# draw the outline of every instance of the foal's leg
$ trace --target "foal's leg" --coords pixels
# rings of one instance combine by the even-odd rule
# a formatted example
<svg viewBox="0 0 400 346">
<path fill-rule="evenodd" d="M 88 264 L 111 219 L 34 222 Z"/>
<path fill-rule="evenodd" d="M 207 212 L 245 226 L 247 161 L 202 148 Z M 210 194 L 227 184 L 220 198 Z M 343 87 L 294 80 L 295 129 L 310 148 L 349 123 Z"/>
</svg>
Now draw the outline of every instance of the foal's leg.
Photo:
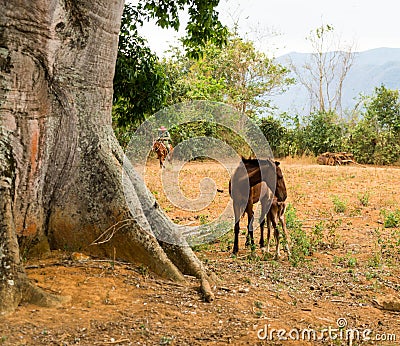
<svg viewBox="0 0 400 346">
<path fill-rule="evenodd" d="M 275 256 L 275 260 L 277 260 L 278 259 L 280 255 L 280 251 L 279 246 L 280 248 L 279 235 L 279 230 L 277 226 L 278 218 L 278 214 L 277 216 L 278 211 L 275 205 L 272 205 L 271 208 L 271 220 L 272 226 L 274 230 L 274 236 L 276 244 Z"/>
<path fill-rule="evenodd" d="M 271 217 L 271 213 L 270 210 L 267 214 L 267 247 L 266 251 L 269 253 L 270 240 L 271 230 L 271 224 L 272 222 Z"/>
</svg>

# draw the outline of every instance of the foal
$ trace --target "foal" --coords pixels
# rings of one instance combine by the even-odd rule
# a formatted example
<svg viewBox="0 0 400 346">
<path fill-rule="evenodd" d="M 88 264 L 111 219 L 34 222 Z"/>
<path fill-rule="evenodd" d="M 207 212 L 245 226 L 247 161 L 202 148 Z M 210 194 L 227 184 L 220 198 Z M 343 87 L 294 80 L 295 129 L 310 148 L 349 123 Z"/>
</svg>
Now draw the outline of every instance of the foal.
<svg viewBox="0 0 400 346">
<path fill-rule="evenodd" d="M 252 223 L 254 218 L 253 205 L 254 204 L 260 201 L 261 205 L 260 226 L 260 239 L 259 244 L 261 248 L 264 248 L 264 229 L 265 221 L 267 221 L 267 247 L 266 251 L 269 252 L 271 225 L 274 230 L 274 236 L 276 244 L 275 259 L 278 259 L 280 255 L 279 247 L 280 243 L 279 239 L 280 235 L 278 227 L 278 222 L 280 222 L 285 240 L 285 248 L 287 252 L 288 258 L 290 258 L 290 250 L 288 244 L 288 233 L 286 227 L 285 212 L 286 208 L 286 204 L 285 200 L 279 202 L 277 197 L 273 195 L 271 190 L 268 187 L 264 181 L 250 188 L 250 193 L 249 200 L 244 213 L 247 213 L 249 222 L 248 227 L 248 236 L 246 240 L 246 247 L 250 241 L 252 245 L 254 244 Z M 281 168 L 279 166 L 279 162 L 275 162 L 276 166 L 276 176 L 277 174 L 276 189 L 282 191 L 286 191 L 286 188 Z"/>
<path fill-rule="evenodd" d="M 285 212 L 286 210 L 286 201 L 279 202 L 277 198 L 274 195 L 265 219 L 266 208 L 267 210 L 268 206 L 268 202 L 261 199 L 262 210 L 260 218 L 260 247 L 263 248 L 265 244 L 264 243 L 264 229 L 265 221 L 267 221 L 267 245 L 266 250 L 269 254 L 270 235 L 271 231 L 271 224 L 274 230 L 274 236 L 276 245 L 275 252 L 275 259 L 277 260 L 280 255 L 280 251 L 279 247 L 280 243 L 280 235 L 278 227 L 278 222 L 280 222 L 282 229 L 285 242 L 285 247 L 287 254 L 289 260 L 291 255 L 290 249 L 288 244 L 289 240 L 286 224 Z"/>
</svg>

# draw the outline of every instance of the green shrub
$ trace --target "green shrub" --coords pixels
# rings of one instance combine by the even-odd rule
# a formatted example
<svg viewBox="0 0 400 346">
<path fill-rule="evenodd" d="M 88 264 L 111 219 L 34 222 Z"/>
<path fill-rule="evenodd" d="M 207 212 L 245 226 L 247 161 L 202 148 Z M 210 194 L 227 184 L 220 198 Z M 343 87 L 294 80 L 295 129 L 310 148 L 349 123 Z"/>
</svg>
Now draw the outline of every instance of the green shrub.
<svg viewBox="0 0 400 346">
<path fill-rule="evenodd" d="M 346 211 L 347 207 L 347 203 L 348 203 L 346 200 L 342 200 L 339 196 L 335 195 L 332 198 L 332 199 L 334 206 L 334 211 L 337 213 L 343 213 Z"/>
<path fill-rule="evenodd" d="M 391 211 L 381 210 L 381 214 L 383 215 L 384 219 L 383 223 L 385 228 L 393 228 L 400 227 L 400 210 L 398 209 L 394 211 Z"/>
<path fill-rule="evenodd" d="M 306 257 L 312 254 L 312 245 L 310 237 L 307 234 L 302 228 L 302 223 L 298 219 L 296 215 L 296 209 L 290 204 L 289 204 L 286 211 L 286 225 L 288 229 L 290 235 L 291 243 L 291 256 L 290 261 L 293 266 L 297 266 L 301 263 L 305 261 Z"/>
</svg>

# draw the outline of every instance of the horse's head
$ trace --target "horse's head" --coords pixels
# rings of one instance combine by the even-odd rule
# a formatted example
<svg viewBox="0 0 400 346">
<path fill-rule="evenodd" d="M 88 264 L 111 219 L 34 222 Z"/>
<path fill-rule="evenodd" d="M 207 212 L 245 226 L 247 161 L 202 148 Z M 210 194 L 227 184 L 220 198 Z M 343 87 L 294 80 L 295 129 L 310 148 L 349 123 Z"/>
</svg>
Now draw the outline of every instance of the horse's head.
<svg viewBox="0 0 400 346">
<path fill-rule="evenodd" d="M 276 172 L 276 182 L 275 195 L 280 202 L 285 201 L 287 197 L 287 191 L 282 171 L 280 167 L 280 162 L 276 161 L 275 160 Z"/>
</svg>

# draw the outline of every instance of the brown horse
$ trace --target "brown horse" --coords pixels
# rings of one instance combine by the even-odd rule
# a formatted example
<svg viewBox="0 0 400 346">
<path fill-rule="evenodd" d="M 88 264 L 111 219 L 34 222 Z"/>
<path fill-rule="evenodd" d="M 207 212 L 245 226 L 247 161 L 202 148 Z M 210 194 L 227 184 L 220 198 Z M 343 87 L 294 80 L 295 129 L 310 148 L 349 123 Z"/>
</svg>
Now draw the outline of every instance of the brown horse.
<svg viewBox="0 0 400 346">
<path fill-rule="evenodd" d="M 260 200 L 261 196 L 263 210 L 262 214 L 264 218 L 273 200 L 273 196 L 270 192 L 261 194 L 262 187 L 265 186 L 264 190 L 269 192 L 274 191 L 277 202 L 284 202 L 287 197 L 287 192 L 279 162 L 275 162 L 270 160 L 246 159 L 242 158 L 242 162 L 233 174 L 229 184 L 229 192 L 233 201 L 233 205 L 235 217 L 235 224 L 234 231 L 235 235 L 233 251 L 235 255 L 238 251 L 238 239 L 240 228 L 240 217 L 246 212 L 248 215 L 248 230 L 247 243 L 254 244 L 253 231 L 253 204 Z M 264 246 L 264 240 L 260 240 L 260 244 Z"/>
<path fill-rule="evenodd" d="M 169 153 L 168 150 L 164 143 L 163 143 L 160 141 L 154 141 L 153 144 L 152 150 L 156 153 L 160 163 L 160 168 L 165 167 L 164 164 L 165 159 L 171 160 L 172 158 L 173 148 L 171 144 Z"/>
</svg>

